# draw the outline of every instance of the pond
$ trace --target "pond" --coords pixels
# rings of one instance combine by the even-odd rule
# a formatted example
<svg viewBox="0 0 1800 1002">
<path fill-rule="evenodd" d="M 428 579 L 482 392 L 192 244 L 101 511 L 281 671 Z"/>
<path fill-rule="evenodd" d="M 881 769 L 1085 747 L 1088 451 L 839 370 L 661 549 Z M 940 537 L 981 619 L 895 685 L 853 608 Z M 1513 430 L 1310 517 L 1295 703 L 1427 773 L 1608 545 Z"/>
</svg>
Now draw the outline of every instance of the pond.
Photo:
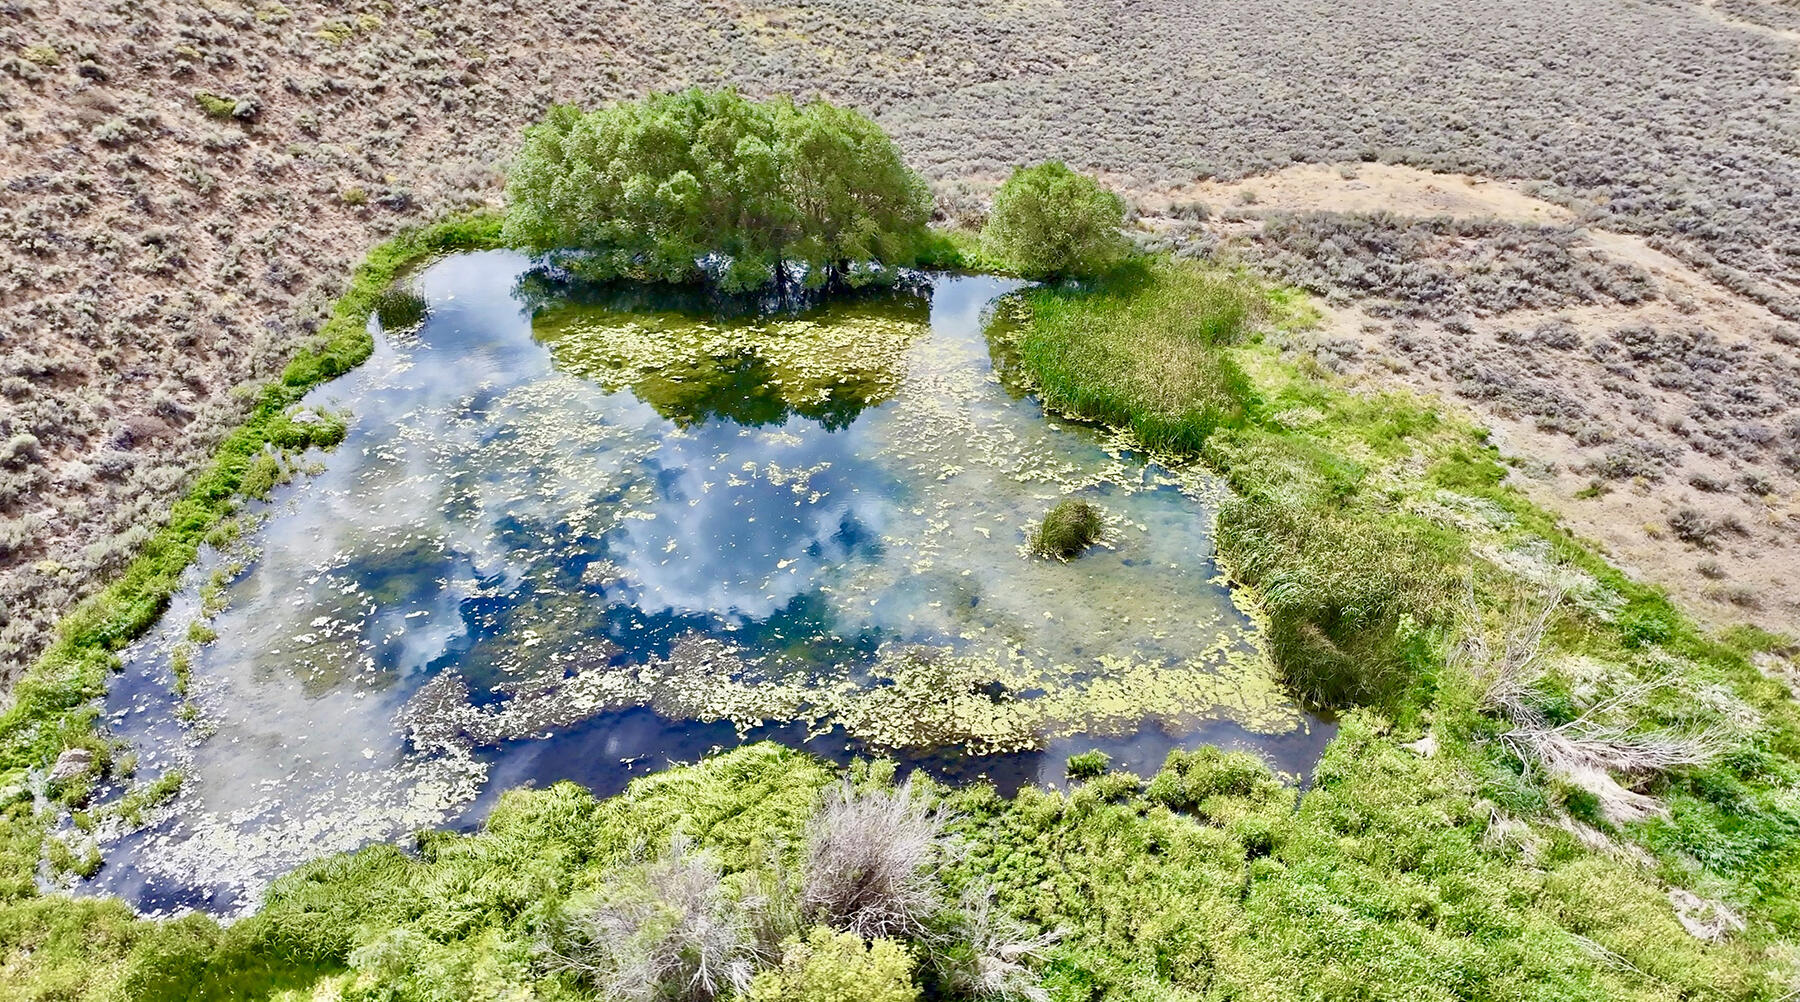
<svg viewBox="0 0 1800 1002">
<path fill-rule="evenodd" d="M 379 336 L 373 358 L 307 401 L 351 416 L 347 439 L 308 475 L 278 490 L 245 540 L 205 554 L 156 630 L 130 649 L 105 705 L 107 725 L 138 750 L 140 779 L 179 768 L 185 785 L 140 831 L 103 838 L 106 863 L 87 889 L 121 895 L 148 913 L 193 907 L 224 914 L 252 907 L 270 878 L 308 859 L 440 826 L 474 827 L 504 788 L 571 779 L 607 796 L 640 774 L 747 740 L 774 738 L 838 760 L 879 753 L 952 781 L 1059 784 L 1067 755 L 1097 747 L 1146 774 L 1173 748 L 1208 743 L 1252 749 L 1295 776 L 1309 771 L 1332 728 L 1296 707 L 1254 652 L 1254 628 L 1213 564 L 1210 515 L 1220 487 L 1199 470 L 1161 465 L 1100 430 L 1051 418 L 1009 378 L 993 305 L 1019 283 L 991 277 L 923 276 L 905 287 L 800 311 L 733 317 L 691 309 L 666 294 L 561 288 L 507 252 L 447 257 L 414 279 L 431 307 L 422 327 Z M 1027 533 L 1060 498 L 1089 499 L 1106 513 L 1103 543 L 1069 563 L 1032 555 Z"/>
</svg>

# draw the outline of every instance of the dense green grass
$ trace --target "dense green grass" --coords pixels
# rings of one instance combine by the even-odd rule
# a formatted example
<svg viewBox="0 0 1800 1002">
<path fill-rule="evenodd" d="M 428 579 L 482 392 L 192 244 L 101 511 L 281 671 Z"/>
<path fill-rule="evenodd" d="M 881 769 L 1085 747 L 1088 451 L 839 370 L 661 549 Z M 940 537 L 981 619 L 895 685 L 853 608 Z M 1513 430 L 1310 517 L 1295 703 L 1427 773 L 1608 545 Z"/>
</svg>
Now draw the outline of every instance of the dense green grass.
<svg viewBox="0 0 1800 1002">
<path fill-rule="evenodd" d="M 1031 537 L 1031 547 L 1040 555 L 1067 560 L 1077 556 L 1100 538 L 1103 523 L 1100 510 L 1089 502 L 1077 499 L 1063 499 L 1049 511 Z"/>
<path fill-rule="evenodd" d="M 1135 261 L 1093 284 L 1042 287 L 1022 297 L 1030 318 L 1012 347 L 1050 408 L 1083 418 L 1129 428 L 1146 446 L 1176 452 L 1196 452 L 1214 429 L 1242 421 L 1246 385 L 1232 360 L 1217 349 L 1240 338 L 1261 306 L 1253 289 L 1236 277 L 1153 259 Z"/>
<path fill-rule="evenodd" d="M 1058 1002 L 1217 999 L 1559 1000 L 1778 998 L 1767 960 L 1741 942 L 1709 947 L 1680 931 L 1655 885 L 1631 865 L 1591 854 L 1566 837 L 1553 839 L 1527 867 L 1514 844 L 1488 839 L 1486 810 L 1451 759 L 1426 760 L 1395 747 L 1377 717 L 1351 715 L 1320 768 L 1317 788 L 1300 800 L 1252 757 L 1209 750 L 1178 755 L 1153 779 L 1101 773 L 1068 795 L 1030 789 L 1009 800 L 984 785 L 943 791 L 964 848 L 942 878 L 952 893 L 974 882 L 994 886 L 1001 906 L 1037 927 L 1065 932 L 1043 966 L 1045 984 Z M 424 1000 L 585 997 L 543 964 L 533 945 L 561 907 L 603 885 L 678 830 L 717 853 L 727 873 L 768 872 L 772 858 L 792 867 L 831 770 L 811 757 L 764 743 L 637 781 L 626 794 L 600 803 L 570 784 L 508 794 L 479 835 L 425 835 L 413 856 L 384 845 L 307 866 L 278 882 L 260 913 L 224 929 L 199 916 L 164 924 L 134 921 L 115 903 L 37 901 L 0 913 L 0 937 L 11 949 L 0 987 L 31 974 L 22 998 L 170 1000 L 255 998 Z"/>
</svg>

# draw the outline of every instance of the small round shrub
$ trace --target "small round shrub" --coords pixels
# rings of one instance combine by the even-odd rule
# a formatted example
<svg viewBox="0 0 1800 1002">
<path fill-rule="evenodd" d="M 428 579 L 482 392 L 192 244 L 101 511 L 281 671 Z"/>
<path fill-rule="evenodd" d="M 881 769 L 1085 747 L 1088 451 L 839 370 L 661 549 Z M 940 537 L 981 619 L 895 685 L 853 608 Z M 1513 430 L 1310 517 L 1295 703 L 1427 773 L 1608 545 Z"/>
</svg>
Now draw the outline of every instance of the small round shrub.
<svg viewBox="0 0 1800 1002">
<path fill-rule="evenodd" d="M 1092 178 L 1073 171 L 1058 161 L 1016 170 L 996 194 L 990 216 L 982 232 L 983 252 L 1027 278 L 1044 279 L 1097 276 L 1113 269 L 1126 255 L 1127 243 L 1121 231 L 1125 209 L 1124 200 Z"/>
<path fill-rule="evenodd" d="M 1041 525 L 1033 534 L 1031 542 L 1033 550 L 1041 555 L 1066 560 L 1077 556 L 1101 536 L 1102 519 L 1100 510 L 1092 504 L 1082 500 L 1066 499 L 1055 506 L 1045 517 Z"/>
<path fill-rule="evenodd" d="M 900 942 L 880 937 L 868 942 L 853 933 L 835 933 L 826 927 L 815 927 L 805 940 L 788 944 L 779 967 L 759 973 L 749 985 L 749 1002 L 918 1002 L 920 990 L 912 983 L 913 957 Z"/>
</svg>

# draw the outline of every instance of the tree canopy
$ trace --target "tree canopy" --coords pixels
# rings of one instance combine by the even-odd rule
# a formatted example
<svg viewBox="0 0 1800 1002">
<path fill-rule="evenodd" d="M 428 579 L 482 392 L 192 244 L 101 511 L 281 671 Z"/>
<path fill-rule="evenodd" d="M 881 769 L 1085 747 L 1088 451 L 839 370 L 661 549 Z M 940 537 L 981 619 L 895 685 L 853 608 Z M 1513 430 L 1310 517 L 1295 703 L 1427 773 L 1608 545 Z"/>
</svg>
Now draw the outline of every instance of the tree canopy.
<svg viewBox="0 0 1800 1002">
<path fill-rule="evenodd" d="M 1091 277 L 1109 270 L 1125 256 L 1127 246 L 1121 231 L 1125 211 L 1122 199 L 1094 179 L 1055 161 L 1027 168 L 1017 168 L 997 192 L 982 238 L 985 253 L 1028 278 Z"/>
<path fill-rule="evenodd" d="M 539 253 L 556 252 L 561 262 L 588 278 L 628 277 L 673 282 L 712 279 L 734 292 L 797 280 L 809 287 L 865 284 L 889 266 L 907 263 L 924 233 L 931 206 L 929 190 L 877 124 L 858 112 L 820 101 L 799 105 L 784 97 L 753 103 L 732 90 L 708 91 L 694 88 L 583 112 L 572 105 L 557 105 L 529 130 L 509 172 L 507 241 Z"/>
</svg>

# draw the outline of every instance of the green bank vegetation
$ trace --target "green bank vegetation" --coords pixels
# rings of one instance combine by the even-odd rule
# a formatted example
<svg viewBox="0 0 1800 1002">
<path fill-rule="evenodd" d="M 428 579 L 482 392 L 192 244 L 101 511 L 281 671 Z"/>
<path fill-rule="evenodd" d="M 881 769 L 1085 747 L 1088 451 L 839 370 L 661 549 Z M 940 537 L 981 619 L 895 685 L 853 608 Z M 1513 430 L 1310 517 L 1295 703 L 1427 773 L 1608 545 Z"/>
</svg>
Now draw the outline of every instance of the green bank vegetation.
<svg viewBox="0 0 1800 1002">
<path fill-rule="evenodd" d="M 1635 859 L 1618 876 L 1665 916 L 1683 912 L 1698 937 L 1718 939 L 1747 954 L 1791 965 L 1800 886 L 1800 716 L 1786 686 L 1755 666 L 1792 664 L 1793 641 L 1749 630 L 1709 637 L 1657 591 L 1627 579 L 1506 482 L 1507 465 L 1480 430 L 1410 394 L 1354 390 L 1259 332 L 1291 330 L 1307 322 L 1288 292 L 1261 289 L 1217 265 L 1151 259 L 1087 285 L 1042 287 L 1023 294 L 994 332 L 1052 409 L 1132 429 L 1151 447 L 1202 458 L 1234 489 L 1217 517 L 1221 562 L 1257 596 L 1268 653 L 1293 690 L 1316 704 L 1355 711 L 1387 769 L 1426 756 L 1463 813 L 1458 829 L 1522 848 L 1512 866 L 1541 869 L 1546 845 L 1574 833 L 1584 859 Z M 1654 968 L 1613 947 L 1593 951 L 1573 922 L 1574 946 L 1641 973 Z M 1302 800 L 1302 817 L 1321 797 L 1316 791 Z M 1387 795 L 1363 786 L 1371 804 Z"/>
<path fill-rule="evenodd" d="M 832 813 L 844 796 L 830 770 L 811 757 L 764 743 L 639 780 L 623 796 L 599 802 L 572 785 L 509 793 L 478 835 L 424 834 L 412 854 L 385 845 L 307 865 L 277 883 L 260 912 L 225 929 L 198 915 L 162 923 L 134 920 L 119 903 L 41 900 L 0 913 L 0 938 L 14 947 L 0 978 L 31 986 L 39 999 L 628 999 L 783 998 L 809 1002 L 1034 997 L 1060 1000 L 1323 999 L 1777 999 L 1785 992 L 1761 943 L 1740 935 L 1712 945 L 1683 931 L 1664 892 L 1636 863 L 1591 850 L 1573 833 L 1549 827 L 1526 837 L 1499 825 L 1458 755 L 1423 757 L 1401 747 L 1374 713 L 1350 713 L 1303 798 L 1243 753 L 1179 752 L 1151 779 L 1096 770 L 1069 794 L 1029 789 L 1006 799 L 984 785 L 893 792 L 881 769 L 855 774 L 859 811 Z M 853 857 L 891 879 L 817 884 L 818 865 Z M 823 826 L 836 835 L 836 849 L 820 851 Z M 718 991 L 695 987 L 705 964 Z"/>
</svg>

